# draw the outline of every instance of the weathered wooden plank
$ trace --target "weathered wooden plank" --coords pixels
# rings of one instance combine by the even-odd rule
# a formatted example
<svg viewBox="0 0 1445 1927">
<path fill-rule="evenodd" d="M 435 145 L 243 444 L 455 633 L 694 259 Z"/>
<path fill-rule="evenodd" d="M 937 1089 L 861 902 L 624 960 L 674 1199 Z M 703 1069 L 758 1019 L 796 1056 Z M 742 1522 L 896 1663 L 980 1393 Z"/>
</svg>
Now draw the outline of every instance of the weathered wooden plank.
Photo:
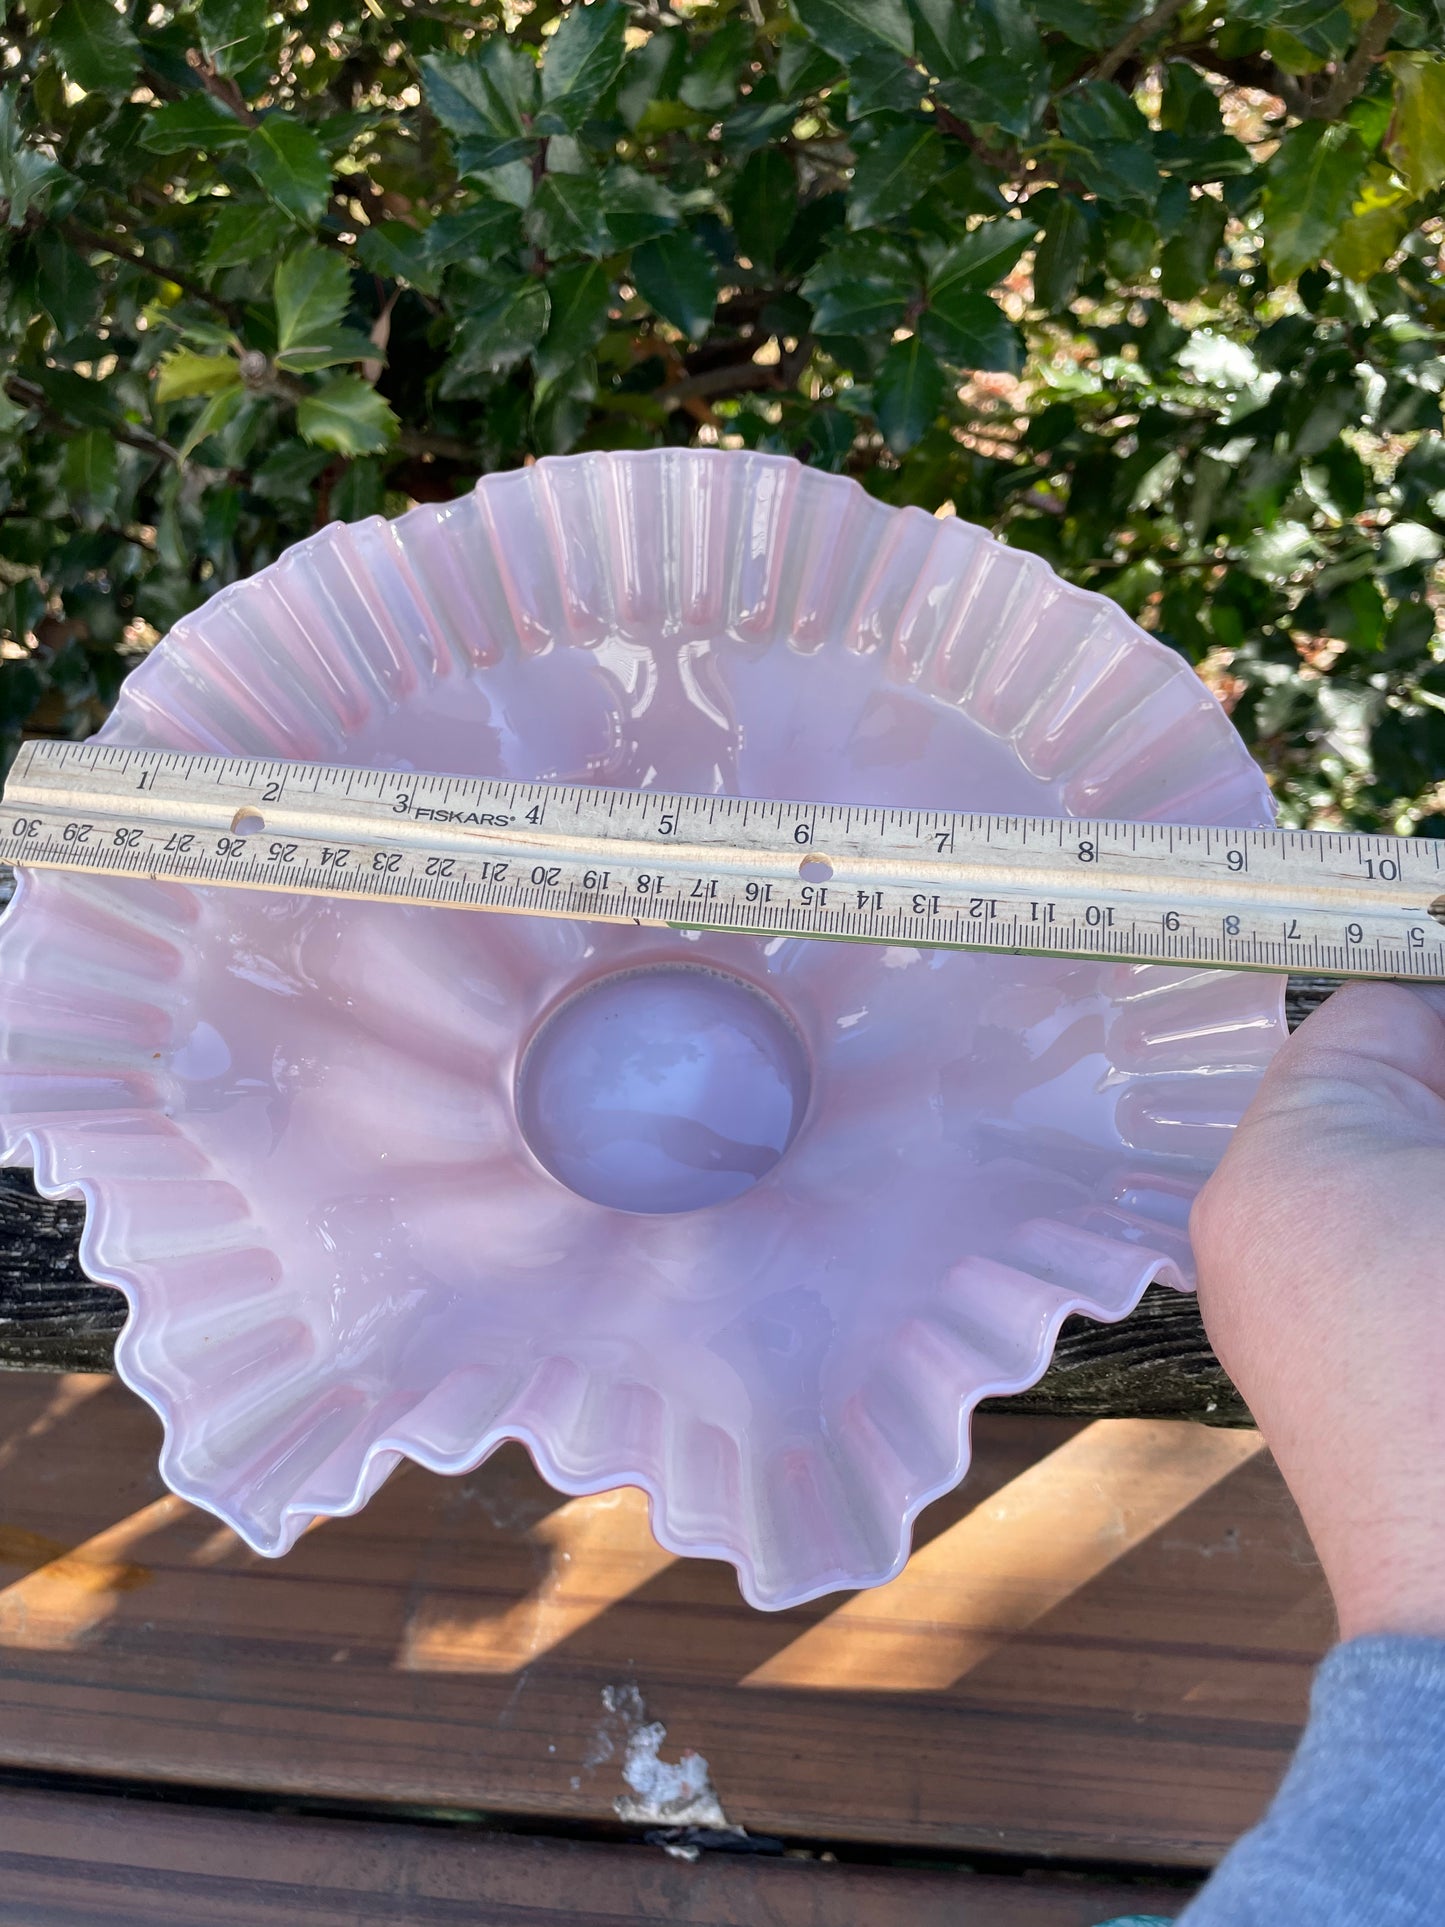
<svg viewBox="0 0 1445 1927">
<path fill-rule="evenodd" d="M 1249 1424 L 1249 1414 L 1207 1343 L 1194 1300 L 1154 1288 L 1132 1318 L 1119 1327 L 1102 1327 L 1077 1318 L 1065 1327 L 1050 1371 L 1035 1389 L 1009 1402 L 1011 1410 L 1079 1416 L 1182 1416 L 1216 1424 Z M 98 1370 L 110 1368 L 114 1339 L 124 1319 L 124 1306 L 119 1294 L 86 1281 L 75 1250 L 84 1216 L 80 1204 L 39 1200 L 24 1172 L 0 1172 L 0 1369 Z M 1331 980 L 1298 978 L 1291 980 L 1290 1021 L 1296 1023 L 1334 988 Z"/>
<path fill-rule="evenodd" d="M 110 1370 L 114 1339 L 125 1317 L 125 1304 L 118 1291 L 89 1282 L 81 1267 L 77 1248 L 85 1217 L 83 1205 L 68 1200 L 50 1201 L 37 1196 L 28 1171 L 0 1170 L 0 1367 L 70 1370 Z"/>
<path fill-rule="evenodd" d="M 120 1799 L 93 1794 L 0 1789 L 0 1927 L 252 1927 L 357 1927 L 373 1922 L 405 1927 L 672 1927 L 1093 1927 L 1112 1916 L 1145 1913 L 1174 1919 L 1190 1890 L 1156 1880 L 1034 1873 L 1002 1878 L 958 1869 L 918 1870 L 739 1852 L 710 1852 L 689 1865 L 655 1847 L 513 1836 L 480 1826 L 426 1827 L 397 1821 L 317 1819 Z"/>
<path fill-rule="evenodd" d="M 746 1609 L 727 1566 L 661 1552 L 636 1491 L 566 1501 L 543 1484 L 517 1447 L 463 1479 L 403 1467 L 357 1517 L 319 1526 L 281 1563 L 259 1560 L 213 1519 L 165 1493 L 156 1471 L 158 1430 L 147 1408 L 111 1378 L 0 1374 L 0 1771 L 69 1773 L 471 1811 L 638 1829 L 720 1823 L 815 1847 L 856 1843 L 1186 1868 L 1207 1866 L 1264 1807 L 1299 1733 L 1312 1666 L 1333 1634 L 1328 1598 L 1297 1515 L 1253 1433 L 1138 1420 L 980 1419 L 969 1481 L 923 1515 L 911 1564 L 891 1586 L 774 1615 Z"/>
</svg>

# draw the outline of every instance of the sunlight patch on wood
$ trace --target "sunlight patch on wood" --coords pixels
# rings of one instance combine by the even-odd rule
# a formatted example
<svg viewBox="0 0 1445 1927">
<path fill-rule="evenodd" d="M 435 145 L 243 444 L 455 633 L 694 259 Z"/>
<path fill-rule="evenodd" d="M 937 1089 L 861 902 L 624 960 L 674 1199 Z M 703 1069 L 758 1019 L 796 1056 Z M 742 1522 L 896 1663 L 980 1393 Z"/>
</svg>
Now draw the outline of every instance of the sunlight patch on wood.
<svg viewBox="0 0 1445 1927">
<path fill-rule="evenodd" d="M 742 1679 L 749 1686 L 897 1692 L 945 1690 L 1186 1509 L 1210 1489 L 1265 1448 L 1257 1433 L 1215 1430 L 1174 1421 L 1097 1420 L 1021 1474 L 916 1553 L 902 1574 L 886 1587 L 856 1594 Z"/>
<path fill-rule="evenodd" d="M 675 1562 L 652 1538 L 645 1495 L 634 1487 L 572 1499 L 546 1515 L 525 1536 L 537 1555 L 540 1576 L 534 1589 L 513 1603 L 496 1606 L 484 1599 L 470 1609 L 467 1601 L 438 1589 L 418 1604 L 405 1631 L 397 1666 L 410 1671 L 503 1674 L 519 1671 L 578 1632 Z"/>
<path fill-rule="evenodd" d="M 36 1534 L 0 1527 L 0 1564 L 32 1564 L 31 1571 L 0 1590 L 0 1646 L 41 1651 L 65 1651 L 80 1645 L 108 1618 L 119 1595 L 151 1582 L 151 1570 L 126 1556 L 149 1536 L 173 1524 L 189 1510 L 183 1500 L 169 1494 L 72 1548 Z"/>
</svg>

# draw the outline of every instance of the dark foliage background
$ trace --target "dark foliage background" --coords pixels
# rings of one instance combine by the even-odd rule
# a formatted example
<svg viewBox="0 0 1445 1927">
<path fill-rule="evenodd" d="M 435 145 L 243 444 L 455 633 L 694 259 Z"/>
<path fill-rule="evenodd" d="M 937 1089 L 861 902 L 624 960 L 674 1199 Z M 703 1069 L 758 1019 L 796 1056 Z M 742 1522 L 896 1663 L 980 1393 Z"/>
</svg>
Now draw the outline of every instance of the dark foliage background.
<svg viewBox="0 0 1445 1927">
<path fill-rule="evenodd" d="M 0 729 L 85 734 L 98 723 L 129 663 L 182 613 L 320 524 L 454 495 L 484 471 L 553 451 L 696 441 L 777 449 L 856 476 L 879 497 L 974 518 L 1116 600 L 1200 666 L 1273 776 L 1286 821 L 1438 828 L 1445 770 L 1445 659 L 1432 603 L 1445 536 L 1445 274 L 1445 0 L 1159 0 L 743 0 L 475 0 L 22 0 L 0 34 L 0 372 Z"/>
</svg>

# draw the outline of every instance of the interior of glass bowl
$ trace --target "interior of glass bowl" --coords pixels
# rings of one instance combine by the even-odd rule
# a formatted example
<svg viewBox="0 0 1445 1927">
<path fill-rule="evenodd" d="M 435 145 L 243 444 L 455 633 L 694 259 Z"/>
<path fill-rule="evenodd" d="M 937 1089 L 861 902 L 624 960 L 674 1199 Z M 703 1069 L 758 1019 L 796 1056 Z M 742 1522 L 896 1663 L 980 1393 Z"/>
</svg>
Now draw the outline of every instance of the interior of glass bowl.
<svg viewBox="0 0 1445 1927">
<path fill-rule="evenodd" d="M 1280 1036 L 1279 984 L 1256 977 L 640 929 L 31 875 L 0 936 L 6 1151 L 90 1202 L 85 1264 L 132 1297 L 119 1365 L 167 1420 L 166 1478 L 274 1553 L 318 1513 L 353 1510 L 403 1453 L 452 1470 L 519 1436 L 565 1490 L 642 1483 L 666 1544 L 732 1558 L 751 1599 L 775 1605 L 896 1571 L 916 1508 L 962 1476 L 970 1405 L 1037 1378 L 1069 1310 L 1120 1317 L 1153 1275 L 1188 1282 L 1187 1210 Z M 104 735 L 114 741 L 388 767 L 838 802 L 1258 824 L 1270 820 L 1266 789 L 1212 696 L 1117 610 L 962 524 L 881 509 L 852 485 L 767 458 L 678 452 L 547 461 L 444 508 L 327 531 L 187 619 L 132 678 Z"/>
</svg>

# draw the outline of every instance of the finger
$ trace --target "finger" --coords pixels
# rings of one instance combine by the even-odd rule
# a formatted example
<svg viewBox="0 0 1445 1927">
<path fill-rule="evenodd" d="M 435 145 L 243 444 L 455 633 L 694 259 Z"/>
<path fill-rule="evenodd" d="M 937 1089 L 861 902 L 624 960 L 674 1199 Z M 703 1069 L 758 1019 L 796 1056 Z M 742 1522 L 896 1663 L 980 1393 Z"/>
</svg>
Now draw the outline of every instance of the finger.
<svg viewBox="0 0 1445 1927">
<path fill-rule="evenodd" d="M 1445 986 L 1415 986 L 1389 982 L 1349 983 L 1320 1006 L 1282 1047 L 1265 1076 L 1268 1085 L 1298 1076 L 1317 1076 L 1326 1067 L 1330 1076 L 1375 1084 L 1381 1068 L 1422 1083 L 1439 1096 L 1445 1097 Z"/>
</svg>

